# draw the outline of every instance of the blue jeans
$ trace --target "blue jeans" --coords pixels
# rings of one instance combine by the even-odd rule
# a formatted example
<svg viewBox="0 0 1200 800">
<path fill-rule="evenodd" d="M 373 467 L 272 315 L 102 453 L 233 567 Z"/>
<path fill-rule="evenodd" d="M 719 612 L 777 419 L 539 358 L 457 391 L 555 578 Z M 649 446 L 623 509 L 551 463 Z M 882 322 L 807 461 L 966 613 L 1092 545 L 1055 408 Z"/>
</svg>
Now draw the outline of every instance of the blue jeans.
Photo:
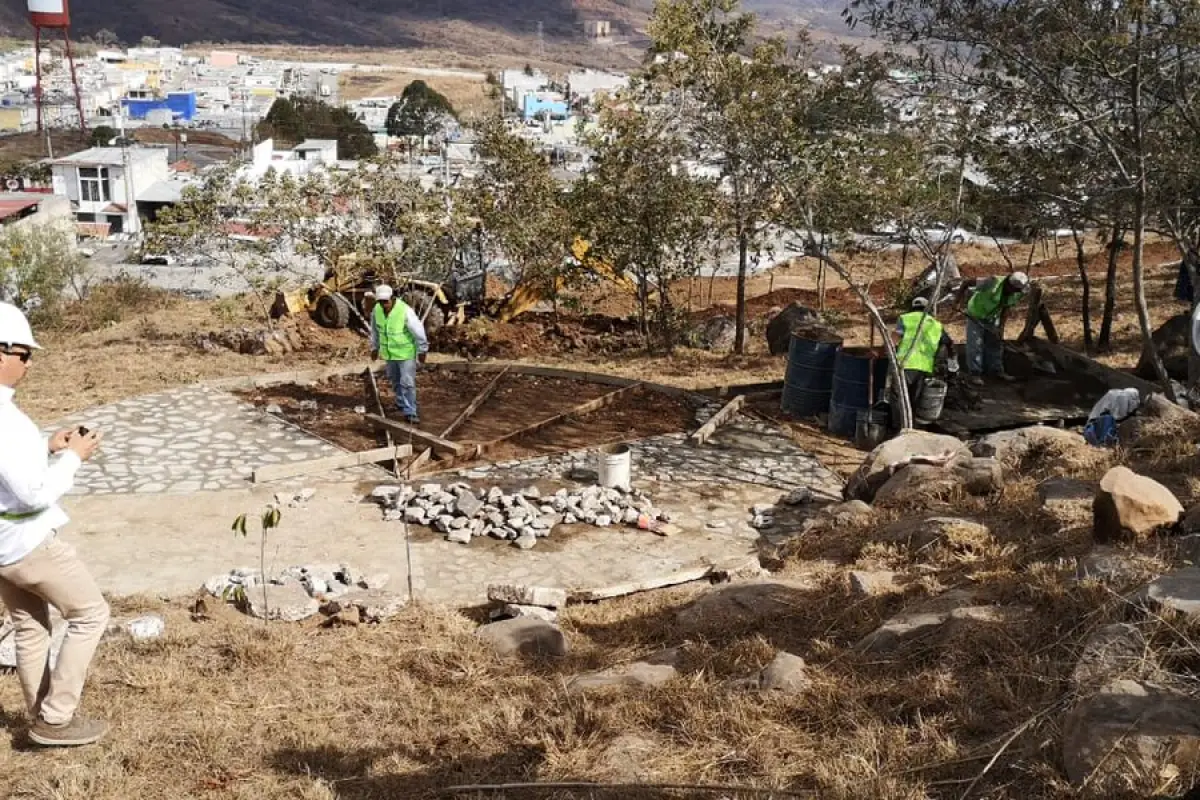
<svg viewBox="0 0 1200 800">
<path fill-rule="evenodd" d="M 966 353 L 969 373 L 974 376 L 981 376 L 985 374 L 1000 374 L 1004 373 L 1003 344 L 998 325 L 986 323 L 967 317 L 967 330 Z"/>
<path fill-rule="evenodd" d="M 393 389 L 396 399 L 396 407 L 402 416 L 408 417 L 418 416 L 418 412 L 416 392 L 416 381 L 417 359 L 413 359 L 405 361 L 385 361 L 385 369 L 387 378 Z"/>
</svg>

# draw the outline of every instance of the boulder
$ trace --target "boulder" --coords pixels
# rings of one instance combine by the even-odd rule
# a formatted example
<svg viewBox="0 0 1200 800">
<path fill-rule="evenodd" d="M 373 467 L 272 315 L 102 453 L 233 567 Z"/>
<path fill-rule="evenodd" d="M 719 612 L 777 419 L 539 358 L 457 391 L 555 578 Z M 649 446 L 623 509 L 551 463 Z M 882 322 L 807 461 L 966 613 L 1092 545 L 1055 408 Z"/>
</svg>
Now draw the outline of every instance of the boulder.
<svg viewBox="0 0 1200 800">
<path fill-rule="evenodd" d="M 964 490 L 969 494 L 975 496 L 987 496 L 1000 491 L 1003 487 L 1003 471 L 999 459 L 977 457 L 968 459 L 957 459 L 951 464 L 951 469 L 959 480 Z"/>
<path fill-rule="evenodd" d="M 1169 376 L 1177 381 L 1186 381 L 1188 377 L 1189 338 L 1191 329 L 1190 314 L 1185 312 L 1172 317 L 1160 326 L 1152 335 L 1152 342 L 1162 358 Z M 1139 360 L 1135 371 L 1138 377 L 1153 381 L 1158 379 L 1152 363 L 1144 353 Z"/>
<path fill-rule="evenodd" d="M 369 622 L 382 622 L 399 614 L 407 606 L 407 599 L 400 595 L 378 589 L 363 589 L 349 592 L 339 597 L 337 602 L 344 607 L 357 607 L 360 613 L 362 621 Z"/>
<path fill-rule="evenodd" d="M 972 446 L 972 452 L 979 457 L 993 457 L 1007 464 L 1013 465 L 1019 463 L 1029 456 L 1041 453 L 1086 453 L 1092 449 L 1082 435 L 1068 430 L 1043 426 L 1032 426 L 1022 429 L 993 433 L 982 438 Z"/>
<path fill-rule="evenodd" d="M 793 302 L 774 316 L 767 325 L 766 338 L 771 356 L 788 354 L 793 333 L 800 329 L 820 328 L 821 318 L 819 313 L 802 305 L 797 302 Z M 840 337 L 833 333 L 832 339 L 820 338 L 821 341 L 840 341 Z M 824 336 L 828 336 L 830 332 L 826 332 Z"/>
<path fill-rule="evenodd" d="M 577 676 L 568 681 L 566 687 L 569 692 L 579 692 L 616 687 L 629 688 L 659 687 L 674 679 L 679 674 L 673 664 L 652 664 L 644 661 L 640 661 L 600 671 Z"/>
<path fill-rule="evenodd" d="M 1146 572 L 1152 565 L 1136 554 L 1110 547 L 1099 546 L 1077 560 L 1076 580 L 1093 580 L 1119 588 L 1125 588 L 1138 581 L 1145 580 Z"/>
<path fill-rule="evenodd" d="M 320 606 L 319 601 L 309 595 L 299 583 L 290 581 L 282 585 L 269 584 L 265 586 L 248 587 L 245 592 L 247 610 L 250 615 L 262 619 L 296 622 L 309 618 L 318 613 Z"/>
<path fill-rule="evenodd" d="M 718 316 L 705 322 L 699 333 L 699 342 L 702 348 L 720 352 L 732 350 L 736 336 L 736 323 L 733 317 L 725 316 Z"/>
<path fill-rule="evenodd" d="M 862 596 L 872 596 L 899 593 L 904 591 L 904 587 L 898 583 L 896 573 L 889 571 L 851 571 L 849 575 L 851 590 L 854 594 Z"/>
<path fill-rule="evenodd" d="M 547 621 L 530 617 L 523 617 L 499 621 L 481 626 L 475 634 L 502 655 L 525 655 L 530 656 L 545 655 L 559 657 L 565 656 L 568 651 L 568 643 L 562 631 L 555 625 Z"/>
<path fill-rule="evenodd" d="M 506 584 L 493 584 L 488 586 L 487 594 L 490 601 L 501 603 L 509 603 L 517 605 L 534 606 L 557 609 L 566 605 L 568 599 L 566 590 L 559 588 Z"/>
<path fill-rule="evenodd" d="M 878 490 L 901 468 L 914 463 L 946 467 L 952 460 L 972 457 L 969 448 L 957 438 L 920 431 L 907 431 L 902 434 L 880 445 L 868 455 L 846 487 L 845 497 L 850 500 L 856 499 L 869 503 L 873 501 Z"/>
<path fill-rule="evenodd" d="M 1154 393 L 1144 400 L 1139 413 L 1143 417 L 1187 425 L 1200 425 L 1200 414 L 1190 410 L 1170 401 L 1164 394 Z"/>
<path fill-rule="evenodd" d="M 1166 608 L 1186 615 L 1191 618 L 1200 618 L 1200 567 L 1187 567 L 1158 577 L 1136 593 L 1133 598 L 1135 602 Z"/>
<path fill-rule="evenodd" d="M 1157 671 L 1157 665 L 1154 655 L 1140 629 L 1133 624 L 1119 623 L 1104 626 L 1096 630 L 1085 642 L 1078 662 L 1072 673 L 1071 682 L 1074 689 L 1081 694 L 1089 694 L 1098 691 L 1117 679 L 1126 678 L 1147 679 Z"/>
<path fill-rule="evenodd" d="M 803 607 L 803 597 L 814 589 L 807 583 L 773 580 L 764 580 L 720 586 L 703 594 L 676 614 L 677 631 L 688 636 L 712 631 L 760 625 L 771 619 L 793 613 L 797 607 Z"/>
<path fill-rule="evenodd" d="M 807 672 L 807 666 L 803 658 L 786 652 L 779 652 L 770 664 L 761 672 L 759 680 L 759 688 L 769 691 L 779 691 L 792 694 L 802 693 L 812 687 L 812 681 Z"/>
<path fill-rule="evenodd" d="M 883 484 L 874 495 L 874 504 L 882 508 L 908 506 L 923 506 L 932 500 L 945 498 L 962 489 L 962 482 L 954 472 L 942 467 L 920 464 L 911 464 L 900 469 Z"/>
<path fill-rule="evenodd" d="M 1187 695 L 1149 686 L 1134 680 L 1119 679 L 1074 706 L 1063 721 L 1063 763 L 1069 780 L 1076 786 L 1086 783 L 1094 796 L 1149 796 L 1162 780 L 1162 771 L 1166 763 L 1173 763 L 1184 750 L 1194 750 L 1200 735 L 1200 700 Z"/>
<path fill-rule="evenodd" d="M 1177 498 L 1165 487 L 1152 479 L 1141 476 L 1121 465 L 1108 471 L 1101 482 L 1093 504 L 1094 535 L 1097 542 L 1106 544 L 1143 538 L 1159 528 L 1176 524 L 1183 514 L 1183 509 Z"/>
</svg>

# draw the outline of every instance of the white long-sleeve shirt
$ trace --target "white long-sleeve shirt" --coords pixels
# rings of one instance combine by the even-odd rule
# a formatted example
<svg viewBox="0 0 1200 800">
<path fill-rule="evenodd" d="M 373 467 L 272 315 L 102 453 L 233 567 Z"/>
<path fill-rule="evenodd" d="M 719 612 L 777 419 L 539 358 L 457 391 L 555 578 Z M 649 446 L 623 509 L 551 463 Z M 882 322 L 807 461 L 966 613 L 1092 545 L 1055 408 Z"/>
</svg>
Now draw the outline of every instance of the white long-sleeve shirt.
<svg viewBox="0 0 1200 800">
<path fill-rule="evenodd" d="M 419 354 L 428 352 L 429 346 L 424 325 L 420 318 L 410 306 L 403 304 L 406 311 L 406 326 L 413 338 Z M 375 322 L 374 312 L 370 316 L 370 350 L 375 351 L 379 346 L 379 337 Z M 397 303 L 392 309 L 393 314 L 401 303 Z"/>
<path fill-rule="evenodd" d="M 74 451 L 66 450 L 54 456 L 50 455 L 47 440 L 32 420 L 16 407 L 13 388 L 0 386 L 0 566 L 11 565 L 28 555 L 56 530 L 66 524 L 70 519 L 57 503 L 72 487 L 75 475 L 82 462 Z M 31 512 L 41 512 L 18 519 L 5 518 L 5 515 L 25 515 Z"/>
</svg>

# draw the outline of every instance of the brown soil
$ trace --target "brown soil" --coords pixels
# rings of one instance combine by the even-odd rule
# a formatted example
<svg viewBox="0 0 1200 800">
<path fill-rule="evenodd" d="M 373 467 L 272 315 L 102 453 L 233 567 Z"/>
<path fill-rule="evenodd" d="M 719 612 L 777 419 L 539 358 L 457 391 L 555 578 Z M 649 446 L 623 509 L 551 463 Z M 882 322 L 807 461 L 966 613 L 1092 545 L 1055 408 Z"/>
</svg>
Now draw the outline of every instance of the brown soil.
<svg viewBox="0 0 1200 800">
<path fill-rule="evenodd" d="M 541 357 L 551 353 L 565 353 L 584 352 L 601 355 L 622 353 L 642 348 L 643 342 L 633 321 L 597 315 L 580 316 L 562 313 L 556 320 L 553 314 L 527 313 L 513 322 L 503 323 L 482 319 L 460 326 L 445 327 L 435 335 L 433 344 L 441 352 L 472 358 L 492 358 L 506 360 Z"/>
<path fill-rule="evenodd" d="M 685 401 L 640 388 L 626 394 L 601 411 L 576 418 L 567 418 L 542 430 L 500 445 L 485 456 L 488 461 L 501 461 L 612 443 L 684 430 L 692 423 L 694 411 Z M 384 444 L 383 435 L 375 432 L 355 409 L 361 406 L 376 414 L 373 402 L 368 403 L 365 379 L 355 376 L 330 381 L 315 387 L 288 385 L 244 392 L 241 396 L 259 406 L 278 404 L 283 418 L 352 452 L 370 449 Z M 512 374 L 502 377 L 490 399 L 449 438 L 457 442 L 474 443 L 490 442 L 614 391 L 616 387 L 583 381 Z M 432 368 L 418 374 L 418 395 L 422 416 L 421 429 L 439 435 L 494 377 L 496 373 L 468 373 Z M 396 418 L 387 381 L 379 379 L 381 397 L 389 417 Z M 300 408 L 304 401 L 316 401 L 316 410 Z"/>
</svg>

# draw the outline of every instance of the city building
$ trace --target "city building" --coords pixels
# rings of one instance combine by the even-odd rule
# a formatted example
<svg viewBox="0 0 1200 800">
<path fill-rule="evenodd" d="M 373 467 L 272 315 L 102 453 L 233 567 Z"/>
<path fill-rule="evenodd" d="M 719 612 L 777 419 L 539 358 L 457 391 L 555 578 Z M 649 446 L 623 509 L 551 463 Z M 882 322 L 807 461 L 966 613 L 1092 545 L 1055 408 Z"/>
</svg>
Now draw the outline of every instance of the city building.
<svg viewBox="0 0 1200 800">
<path fill-rule="evenodd" d="M 139 200 L 154 204 L 161 202 L 162 190 L 157 184 L 170 182 L 171 176 L 168 167 L 168 150 L 164 147 L 97 147 L 51 161 L 53 192 L 68 199 L 81 233 L 94 236 L 138 233 L 141 229 Z"/>
</svg>

